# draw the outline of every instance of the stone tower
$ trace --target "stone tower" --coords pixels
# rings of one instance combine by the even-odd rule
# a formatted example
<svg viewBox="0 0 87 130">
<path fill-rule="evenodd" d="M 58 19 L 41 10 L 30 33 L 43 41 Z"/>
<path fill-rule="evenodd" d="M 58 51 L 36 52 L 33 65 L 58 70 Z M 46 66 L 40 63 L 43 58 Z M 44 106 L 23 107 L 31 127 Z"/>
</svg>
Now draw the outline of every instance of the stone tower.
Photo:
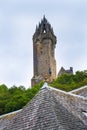
<svg viewBox="0 0 87 130">
<path fill-rule="evenodd" d="M 33 68 L 34 72 L 34 75 L 31 81 L 32 86 L 38 83 L 43 80 L 46 80 L 48 82 L 52 82 L 56 77 L 56 68 L 55 53 L 56 40 L 56 36 L 54 34 L 53 30 L 51 26 L 45 17 L 45 15 L 41 21 L 37 27 L 36 25 L 36 30 L 33 36 L 33 58 L 34 70 Z"/>
</svg>

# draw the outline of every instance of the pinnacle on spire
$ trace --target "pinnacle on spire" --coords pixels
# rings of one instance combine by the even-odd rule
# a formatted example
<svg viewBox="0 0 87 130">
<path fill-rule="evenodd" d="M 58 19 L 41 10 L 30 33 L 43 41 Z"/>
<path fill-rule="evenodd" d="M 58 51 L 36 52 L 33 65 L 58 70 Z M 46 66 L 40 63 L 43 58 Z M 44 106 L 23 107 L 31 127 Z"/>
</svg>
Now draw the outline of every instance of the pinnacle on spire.
<svg viewBox="0 0 87 130">
<path fill-rule="evenodd" d="M 43 19 L 44 23 L 46 21 L 47 23 L 47 20 L 45 16 L 44 14 Z"/>
<path fill-rule="evenodd" d="M 43 16 L 43 20 L 45 17 L 45 13 Z"/>
<path fill-rule="evenodd" d="M 53 33 L 53 30 L 50 24 L 47 20 L 45 16 L 46 15 L 44 15 L 41 21 L 40 23 L 39 21 L 39 24 L 37 28 L 37 30 L 39 30 L 40 35 L 41 34 L 45 32 L 44 31 L 48 33 L 49 32 Z M 36 32 L 37 32 L 38 31 L 36 31 Z"/>
<path fill-rule="evenodd" d="M 33 40 L 36 41 L 36 39 L 40 38 L 41 37 L 46 37 L 44 38 L 48 37 L 53 39 L 54 37 L 55 41 L 54 39 L 55 43 L 56 43 L 56 38 L 54 34 L 53 29 L 51 26 L 51 25 L 46 18 L 44 14 L 43 17 L 41 20 L 41 22 L 39 22 L 38 26 L 36 28 L 35 32 L 33 36 Z M 39 36 L 40 36 L 40 37 L 39 38 Z"/>
</svg>

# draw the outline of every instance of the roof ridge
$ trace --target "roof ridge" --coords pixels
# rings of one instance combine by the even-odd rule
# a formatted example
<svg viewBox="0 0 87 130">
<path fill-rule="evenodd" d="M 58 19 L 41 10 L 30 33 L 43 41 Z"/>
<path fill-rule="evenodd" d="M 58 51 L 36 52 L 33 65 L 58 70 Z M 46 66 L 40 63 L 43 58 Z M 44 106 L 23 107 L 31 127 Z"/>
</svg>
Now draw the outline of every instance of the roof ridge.
<svg viewBox="0 0 87 130">
<path fill-rule="evenodd" d="M 50 87 L 49 87 L 47 82 L 45 82 L 40 90 L 45 89 L 50 89 Z"/>
<path fill-rule="evenodd" d="M 42 129 L 51 130 L 64 130 L 62 129 L 69 130 L 75 130 L 73 129 L 82 130 L 82 129 L 86 130 L 87 126 L 83 122 L 76 114 L 77 111 L 75 111 L 75 115 L 72 111 L 73 110 L 72 107 L 74 106 L 69 106 L 72 108 L 68 108 L 67 104 L 67 98 L 70 98 L 67 96 L 66 100 L 64 94 L 59 91 L 58 91 L 59 93 L 53 89 L 46 83 L 45 83 L 42 88 L 34 98 L 18 113 L 17 113 L 15 117 L 10 120 L 8 124 L 4 126 L 4 129 L 2 127 L 0 130 L 16 130 L 20 129 L 23 130 L 23 129 L 28 130 L 28 129 L 33 130 L 44 130 Z M 78 108 L 73 104 L 72 104 L 74 100 L 71 102 L 72 98 L 71 97 L 69 104 L 70 105 L 74 105 L 75 109 Z M 65 99 L 66 101 L 64 101 Z"/>
<path fill-rule="evenodd" d="M 23 109 L 20 109 L 6 114 L 1 115 L 0 118 L 0 119 L 4 117 L 8 116 L 12 114 L 15 114 L 21 111 Z"/>
<path fill-rule="evenodd" d="M 50 86 L 49 85 L 49 89 L 52 90 L 57 91 L 61 93 L 63 93 L 67 95 L 71 95 L 71 96 L 79 98 L 85 100 L 87 100 L 87 98 L 82 96 L 78 95 L 75 94 L 70 91 L 68 92 L 55 88 L 54 88 Z"/>
<path fill-rule="evenodd" d="M 31 100 L 32 101 L 28 103 L 22 110 L 23 111 L 19 111 L 21 112 L 19 113 L 11 120 L 7 129 L 5 130 L 12 130 L 14 126 L 15 128 L 18 122 L 20 122 L 21 119 L 23 123 L 22 124 L 26 123 L 24 122 L 23 121 L 20 117 L 22 114 L 23 118 L 22 116 L 23 119 L 27 117 L 27 119 L 25 119 L 30 121 L 27 122 L 26 120 L 27 123 L 32 124 L 31 127 L 33 126 L 34 127 L 36 125 L 37 121 L 39 122 L 39 120 L 43 118 L 44 122 L 42 123 L 43 125 L 48 125 L 48 127 L 50 127 L 50 123 L 51 123 L 55 124 L 55 128 L 58 128 L 58 122 L 56 114 L 54 109 L 54 105 L 52 100 L 53 96 L 50 92 L 51 92 L 45 85 L 47 85 L 46 83 L 44 84 L 43 89 L 42 88 L 40 92 L 39 90 L 39 93 Z M 15 126 L 14 125 L 15 119 L 17 120 Z M 40 126 L 41 127 L 42 127 L 41 124 L 39 124 Z M 50 122 L 47 124 L 46 123 L 46 122 Z"/>
<path fill-rule="evenodd" d="M 87 88 L 87 85 L 81 87 L 70 91 L 71 93 L 79 91 L 84 89 Z"/>
</svg>

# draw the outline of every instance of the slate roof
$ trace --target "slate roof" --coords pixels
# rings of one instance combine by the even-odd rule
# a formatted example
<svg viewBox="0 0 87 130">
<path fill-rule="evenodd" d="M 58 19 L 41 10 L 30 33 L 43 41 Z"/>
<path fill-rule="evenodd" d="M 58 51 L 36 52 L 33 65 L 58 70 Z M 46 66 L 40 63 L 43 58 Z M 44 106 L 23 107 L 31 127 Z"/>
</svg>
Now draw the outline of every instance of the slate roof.
<svg viewBox="0 0 87 130">
<path fill-rule="evenodd" d="M 87 86 L 83 86 L 83 87 L 76 89 L 70 92 L 84 97 L 87 97 Z"/>
<path fill-rule="evenodd" d="M 16 114 L 22 110 L 23 109 L 21 109 L 7 114 L 5 114 L 1 116 L 0 117 L 0 130 L 3 130 L 5 126 L 9 125 L 11 119 L 13 119 L 16 115 Z"/>
<path fill-rule="evenodd" d="M 87 99 L 85 98 L 79 97 L 73 94 L 71 94 L 64 92 L 60 90 L 54 89 L 50 87 L 46 86 L 48 85 L 46 83 L 39 92 L 25 107 L 10 120 L 3 129 L 0 124 L 0 130 L 87 130 L 87 117 L 81 112 L 83 111 L 87 112 Z M 79 102 L 80 100 L 81 102 L 81 103 Z"/>
</svg>

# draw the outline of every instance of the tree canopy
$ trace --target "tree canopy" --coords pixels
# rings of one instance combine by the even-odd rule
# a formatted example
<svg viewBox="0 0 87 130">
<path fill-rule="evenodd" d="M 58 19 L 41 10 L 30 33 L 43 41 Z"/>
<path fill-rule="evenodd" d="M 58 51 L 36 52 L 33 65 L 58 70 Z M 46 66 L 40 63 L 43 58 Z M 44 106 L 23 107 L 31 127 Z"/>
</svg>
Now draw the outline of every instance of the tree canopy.
<svg viewBox="0 0 87 130">
<path fill-rule="evenodd" d="M 77 88 L 81 87 L 85 85 L 87 85 L 87 70 L 83 71 L 78 71 L 74 74 L 64 74 L 58 77 L 57 78 L 57 79 L 53 81 L 50 85 L 53 87 L 66 91 L 70 91 Z"/>
<path fill-rule="evenodd" d="M 29 102 L 36 94 L 39 90 L 43 83 L 41 83 L 31 88 L 25 89 L 25 87 L 23 86 L 18 86 L 20 87 L 14 86 L 13 86 L 10 88 L 9 88 L 5 85 L 4 84 L 0 85 L 0 115 L 10 112 L 20 109 L 28 103 L 26 102 Z"/>
</svg>

